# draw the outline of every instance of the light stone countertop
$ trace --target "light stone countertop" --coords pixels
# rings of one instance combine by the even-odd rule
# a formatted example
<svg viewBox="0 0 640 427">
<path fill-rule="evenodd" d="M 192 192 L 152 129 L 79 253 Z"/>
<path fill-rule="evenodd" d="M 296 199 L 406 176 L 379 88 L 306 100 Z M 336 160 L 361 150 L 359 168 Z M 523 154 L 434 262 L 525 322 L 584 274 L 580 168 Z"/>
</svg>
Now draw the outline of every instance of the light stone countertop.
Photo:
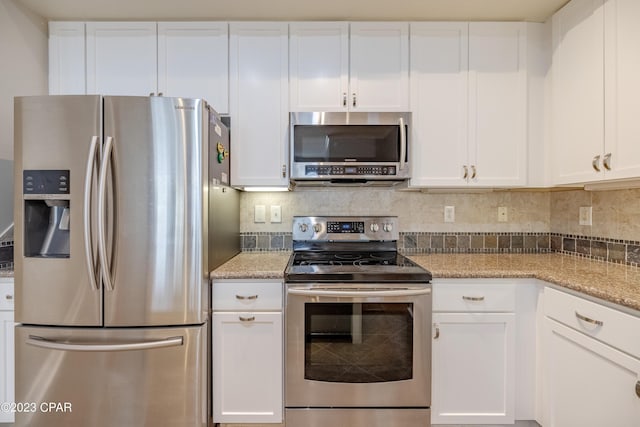
<svg viewBox="0 0 640 427">
<path fill-rule="evenodd" d="M 440 254 L 408 255 L 409 258 L 431 272 L 434 278 L 536 278 L 574 291 L 634 310 L 640 310 L 640 268 L 555 253 L 549 254 Z M 290 254 L 286 252 L 243 252 L 210 273 L 212 279 L 282 279 Z"/>
</svg>

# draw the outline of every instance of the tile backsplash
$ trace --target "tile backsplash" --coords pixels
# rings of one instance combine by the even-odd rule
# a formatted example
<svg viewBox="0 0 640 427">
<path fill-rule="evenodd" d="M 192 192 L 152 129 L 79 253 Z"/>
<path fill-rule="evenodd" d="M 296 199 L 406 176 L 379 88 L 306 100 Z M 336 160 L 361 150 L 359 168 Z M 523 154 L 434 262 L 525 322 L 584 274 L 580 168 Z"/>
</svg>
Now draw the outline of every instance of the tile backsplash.
<svg viewBox="0 0 640 427">
<path fill-rule="evenodd" d="M 358 188 L 305 190 L 286 193 L 243 193 L 241 199 L 241 220 L 242 250 L 247 251 L 288 251 L 291 247 L 291 218 L 296 215 L 393 215 L 399 217 L 400 227 L 399 249 L 408 254 L 417 253 L 496 252 L 529 253 L 553 251 L 618 263 L 640 266 L 640 189 L 591 192 L 580 190 L 554 191 L 500 191 L 480 193 L 436 193 Z M 282 207 L 282 223 L 253 223 L 254 205 L 278 205 Z M 579 225 L 579 209 L 592 206 L 592 225 Z M 444 206 L 455 206 L 455 223 L 444 223 Z M 498 222 L 497 207 L 507 207 L 508 222 Z"/>
</svg>

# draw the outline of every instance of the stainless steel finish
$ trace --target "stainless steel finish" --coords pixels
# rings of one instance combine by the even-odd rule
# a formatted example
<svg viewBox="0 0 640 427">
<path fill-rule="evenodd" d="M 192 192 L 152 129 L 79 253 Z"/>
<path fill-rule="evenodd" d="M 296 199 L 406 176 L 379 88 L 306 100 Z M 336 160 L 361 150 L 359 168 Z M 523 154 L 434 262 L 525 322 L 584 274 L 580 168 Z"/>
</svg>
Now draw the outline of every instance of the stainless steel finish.
<svg viewBox="0 0 640 427">
<path fill-rule="evenodd" d="M 343 107 L 346 107 L 347 105 L 347 94 L 345 91 L 343 94 L 343 98 L 342 103 Z"/>
<path fill-rule="evenodd" d="M 208 270 L 212 270 L 218 267 L 240 252 L 240 248 L 241 244 L 239 231 L 240 225 L 240 191 L 234 189 L 229 187 L 219 186 L 209 186 L 209 193 L 208 231 L 204 234 L 208 240 L 208 246 L 204 248 L 208 250 Z"/>
<path fill-rule="evenodd" d="M 434 339 L 438 339 L 440 336 L 440 330 L 439 325 L 434 323 L 435 332 Z"/>
<path fill-rule="evenodd" d="M 356 93 L 353 93 L 352 96 L 352 106 L 355 107 L 357 106 L 356 99 Z"/>
<path fill-rule="evenodd" d="M 113 291 L 114 289 L 107 252 L 106 210 L 107 196 L 107 175 L 113 147 L 113 137 L 107 137 L 103 155 L 101 161 L 101 167 L 98 188 L 98 251 L 101 267 L 101 277 L 107 291 Z"/>
<path fill-rule="evenodd" d="M 367 292 L 357 295 L 350 291 L 342 293 L 338 290 L 326 296 L 315 292 L 315 284 L 309 284 L 307 288 L 311 294 L 300 293 L 299 285 L 288 285 L 285 306 L 286 338 L 286 407 L 296 407 L 428 407 L 430 403 L 431 363 L 431 340 L 424 328 L 431 323 L 431 307 L 432 295 L 428 292 L 411 296 L 370 296 Z M 398 302 L 398 303 L 413 303 L 414 334 L 413 339 L 413 376 L 411 380 L 375 383 L 336 383 L 304 380 L 304 361 L 305 325 L 305 304 L 336 303 L 360 303 L 373 302 L 379 304 Z M 393 288 L 412 288 L 413 284 L 399 284 L 383 283 L 382 287 Z M 336 284 L 336 288 L 349 288 L 352 284 Z M 424 288 L 430 292 L 431 285 L 424 284 Z M 320 287 L 328 287 L 323 283 Z"/>
<path fill-rule="evenodd" d="M 243 322 L 250 322 L 255 321 L 255 316 L 246 317 L 242 316 L 239 316 L 239 320 Z"/>
<path fill-rule="evenodd" d="M 610 171 L 611 169 L 611 159 L 612 153 L 608 153 L 604 156 L 603 161 L 603 165 L 606 170 Z"/>
<path fill-rule="evenodd" d="M 282 178 L 286 178 L 286 165 L 285 166 L 283 163 L 281 172 L 282 174 Z"/>
<path fill-rule="evenodd" d="M 395 297 L 410 297 L 431 294 L 431 289 L 423 287 L 410 286 L 399 288 L 394 288 L 383 285 L 372 287 L 364 287 L 358 284 L 339 284 L 336 286 L 314 286 L 311 288 L 292 286 L 288 287 L 287 292 L 290 295 L 295 295 L 320 298 L 325 297 L 358 297 L 362 298 Z"/>
<path fill-rule="evenodd" d="M 256 300 L 258 297 L 258 295 L 251 295 L 247 296 L 235 295 L 236 299 L 241 300 Z"/>
<path fill-rule="evenodd" d="M 355 242 L 372 241 L 397 241 L 399 238 L 398 223 L 398 218 L 389 216 L 369 217 L 351 217 L 347 216 L 329 217 L 320 216 L 310 217 L 294 216 L 292 227 L 292 241 L 334 241 L 338 240 Z M 346 222 L 359 221 L 364 222 L 364 228 L 362 233 L 329 233 L 326 225 L 328 221 L 342 221 Z"/>
<path fill-rule="evenodd" d="M 131 343 L 89 344 L 76 344 L 51 340 L 38 336 L 30 335 L 25 342 L 28 345 L 48 349 L 68 351 L 103 352 L 132 351 L 133 350 L 144 350 L 177 346 L 183 346 L 184 337 L 172 337 L 159 340 Z"/>
<path fill-rule="evenodd" d="M 471 167 L 472 172 L 471 179 L 475 179 L 477 175 L 476 167 L 477 166 L 473 165 Z"/>
<path fill-rule="evenodd" d="M 130 426 L 207 426 L 208 411 L 207 362 L 207 338 L 208 328 L 206 324 L 201 326 L 148 329 L 94 329 L 33 327 L 17 326 L 16 331 L 16 402 L 67 402 L 72 405 L 70 411 L 53 413 L 40 411 L 16 413 L 16 426 L 46 427 L 90 426 L 95 427 Z M 112 344 L 132 344 L 162 341 L 169 337 L 184 337 L 183 345 L 140 350 L 114 351 L 83 351 L 42 348 L 27 344 L 31 335 L 39 336 L 51 341 L 81 345 L 103 345 L 109 350 Z"/>
<path fill-rule="evenodd" d="M 91 261 L 87 259 L 85 235 L 85 212 L 85 174 L 90 153 L 90 142 L 95 135 L 100 135 L 102 111 L 102 101 L 100 96 L 79 96 L 39 97 L 16 97 L 14 101 L 14 167 L 15 267 L 15 318 L 18 323 L 53 325 L 102 326 L 102 293 L 93 285 L 88 266 Z M 70 214 L 69 233 L 70 257 L 54 259 L 41 257 L 25 257 L 25 200 L 47 200 L 65 199 L 69 201 Z M 63 170 L 70 170 L 69 195 L 31 195 L 23 198 L 22 178 L 23 170 Z M 91 202 L 94 209 L 96 200 L 94 196 Z M 95 173 L 92 182 L 97 183 Z"/>
<path fill-rule="evenodd" d="M 469 175 L 468 171 L 468 167 L 467 165 L 463 165 L 463 171 L 464 171 L 463 175 L 463 179 L 467 179 Z"/>
<path fill-rule="evenodd" d="M 462 296 L 462 299 L 466 301 L 474 301 L 472 302 L 484 301 L 485 297 L 483 296 L 478 297 Z"/>
<path fill-rule="evenodd" d="M 89 276 L 91 288 L 99 291 L 100 285 L 98 284 L 95 261 L 92 244 L 91 211 L 91 196 L 94 179 L 94 166 L 96 162 L 96 157 L 98 150 L 98 145 L 99 137 L 94 135 L 91 140 L 85 173 L 84 192 L 83 218 L 84 228 L 84 243 L 87 272 Z"/>
<path fill-rule="evenodd" d="M 400 158 L 400 162 L 399 169 L 404 171 L 406 164 L 406 160 L 405 162 L 407 150 L 407 134 L 405 125 L 405 121 L 403 117 L 399 118 L 400 133 L 401 147 Z"/>
<path fill-rule="evenodd" d="M 593 159 L 592 161 L 592 165 L 593 169 L 597 172 L 600 172 L 601 170 L 599 166 L 600 159 L 600 155 L 596 155 Z"/>
<path fill-rule="evenodd" d="M 640 397 L 640 381 L 638 381 L 635 386 L 635 391 L 637 396 Z"/>
<path fill-rule="evenodd" d="M 603 321 L 595 320 L 593 319 L 582 315 L 576 311 L 575 314 L 576 317 L 580 320 L 593 324 L 597 326 L 603 326 Z"/>
<path fill-rule="evenodd" d="M 305 408 L 295 409 L 287 408 L 285 412 L 285 426 L 290 427 L 325 427 L 329 426 L 338 427 L 430 427 L 430 409 L 393 409 L 353 408 L 309 409 Z"/>
</svg>

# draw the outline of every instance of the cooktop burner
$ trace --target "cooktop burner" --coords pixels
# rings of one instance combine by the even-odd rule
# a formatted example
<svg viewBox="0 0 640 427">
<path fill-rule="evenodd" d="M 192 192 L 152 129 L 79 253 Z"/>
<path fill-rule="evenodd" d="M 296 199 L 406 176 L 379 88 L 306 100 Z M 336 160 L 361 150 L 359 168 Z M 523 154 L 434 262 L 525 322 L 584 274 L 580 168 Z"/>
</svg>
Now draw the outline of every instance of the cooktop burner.
<svg viewBox="0 0 640 427">
<path fill-rule="evenodd" d="M 342 266 L 354 265 L 355 266 L 374 266 L 385 265 L 390 266 L 415 265 L 413 262 L 394 251 L 386 251 L 382 252 L 296 252 L 293 256 L 292 266 L 319 265 Z"/>
</svg>

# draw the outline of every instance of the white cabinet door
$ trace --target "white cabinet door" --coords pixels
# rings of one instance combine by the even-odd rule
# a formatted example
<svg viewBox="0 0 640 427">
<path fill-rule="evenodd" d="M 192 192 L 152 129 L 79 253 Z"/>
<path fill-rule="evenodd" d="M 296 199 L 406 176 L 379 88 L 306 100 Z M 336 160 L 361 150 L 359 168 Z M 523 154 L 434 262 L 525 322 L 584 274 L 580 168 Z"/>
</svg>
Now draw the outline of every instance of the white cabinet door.
<svg viewBox="0 0 640 427">
<path fill-rule="evenodd" d="M 410 153 L 412 177 L 411 186 L 418 186 L 452 187 L 467 184 L 463 179 L 463 167 L 467 159 L 467 101 L 468 85 L 467 81 L 468 61 L 468 24 L 463 22 L 425 22 L 411 24 L 411 92 L 412 132 L 410 142 Z"/>
<path fill-rule="evenodd" d="M 224 114 L 229 113 L 228 104 L 228 24 L 223 22 L 158 22 L 158 92 L 170 97 L 203 98 L 219 113 Z"/>
<path fill-rule="evenodd" d="M 592 427 L 610 426 L 623 427 L 637 427 L 640 421 L 640 360 L 612 348 L 596 340 L 545 317 L 546 339 L 546 371 L 544 376 L 548 395 L 547 421 L 545 427 L 562 427 L 569 426 Z"/>
<path fill-rule="evenodd" d="M 157 39 L 155 22 L 86 22 L 87 94 L 118 95 L 131 95 L 146 96 L 157 91 Z"/>
<path fill-rule="evenodd" d="M 605 148 L 603 156 L 610 156 L 610 171 L 605 169 L 606 179 L 636 178 L 640 176 L 640 121 L 637 116 L 640 109 L 640 51 L 640 40 L 640 4 L 639 0 L 609 0 L 604 4 L 605 52 L 605 132 Z"/>
<path fill-rule="evenodd" d="M 0 403 L 11 403 L 15 402 L 14 391 L 14 315 L 13 311 L 0 311 L 0 343 L 3 347 L 0 347 Z M 0 410 L 0 423 L 14 423 L 14 413 Z"/>
<path fill-rule="evenodd" d="M 433 313 L 435 336 L 432 342 L 432 424 L 510 424 L 514 422 L 515 386 L 515 313 Z"/>
<path fill-rule="evenodd" d="M 265 22 L 261 23 L 230 23 L 230 111 L 233 122 L 232 127 L 231 184 L 235 186 L 288 186 L 287 160 L 288 94 L 288 27 L 286 23 Z"/>
<path fill-rule="evenodd" d="M 290 37 L 289 41 L 290 105 L 291 111 L 346 111 L 348 106 L 349 30 L 349 24 L 345 22 L 296 22 L 289 25 Z"/>
<path fill-rule="evenodd" d="M 408 36 L 409 30 L 408 23 L 400 22 L 352 22 L 350 26 L 351 39 L 350 46 L 350 92 L 348 102 L 351 109 L 357 111 L 409 111 L 409 43 Z"/>
<path fill-rule="evenodd" d="M 524 23 L 471 22 L 469 27 L 469 154 L 470 182 L 479 185 L 492 187 L 525 185 L 527 174 L 526 168 L 527 154 L 527 130 L 526 29 Z"/>
<path fill-rule="evenodd" d="M 81 95 L 86 93 L 85 54 L 85 22 L 49 22 L 49 95 Z"/>
<path fill-rule="evenodd" d="M 603 138 L 604 133 L 603 16 L 603 0 L 573 0 L 553 16 L 552 103 L 552 148 L 553 152 L 555 184 L 569 184 L 604 179 L 603 173 L 595 170 L 592 163 L 597 155 L 596 166 L 602 170 Z"/>
<path fill-rule="evenodd" d="M 282 312 L 268 312 L 239 313 L 235 312 L 213 312 L 213 421 L 217 423 L 282 423 L 283 399 L 283 345 Z"/>
</svg>

